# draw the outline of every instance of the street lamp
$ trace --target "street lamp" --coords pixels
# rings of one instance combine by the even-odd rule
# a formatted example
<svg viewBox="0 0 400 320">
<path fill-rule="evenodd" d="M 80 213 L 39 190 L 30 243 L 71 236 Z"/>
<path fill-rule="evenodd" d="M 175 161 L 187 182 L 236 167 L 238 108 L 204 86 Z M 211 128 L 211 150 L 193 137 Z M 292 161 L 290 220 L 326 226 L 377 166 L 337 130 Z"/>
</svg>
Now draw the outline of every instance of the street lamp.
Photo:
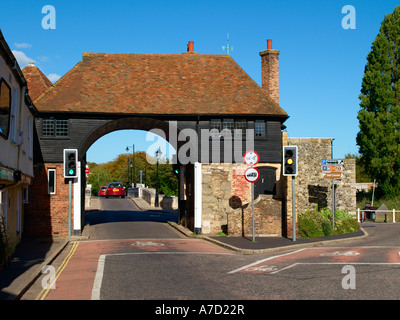
<svg viewBox="0 0 400 320">
<path fill-rule="evenodd" d="M 135 146 L 133 143 L 132 148 L 132 156 L 133 156 L 131 164 L 131 168 L 132 172 L 131 170 L 132 180 L 132 187 L 134 187 L 135 179 L 135 161 L 134 156 L 135 150 Z M 130 146 L 126 147 L 126 151 L 128 152 L 129 151 L 129 147 Z"/>
<path fill-rule="evenodd" d="M 160 146 L 156 152 L 155 152 L 157 160 L 156 180 L 156 188 L 155 203 L 155 207 L 159 207 L 159 187 L 158 170 L 159 160 L 160 160 L 162 152 L 161 153 Z"/>
<path fill-rule="evenodd" d="M 133 163 L 134 162 L 130 161 L 131 174 L 130 178 L 132 182 L 132 188 L 134 188 L 133 175 Z"/>
<path fill-rule="evenodd" d="M 127 191 L 129 187 L 130 182 L 129 179 L 129 154 L 127 157 L 127 168 L 128 166 L 127 173 L 127 186 L 128 188 L 126 189 Z M 128 146 L 126 149 L 127 153 L 129 150 Z"/>
</svg>

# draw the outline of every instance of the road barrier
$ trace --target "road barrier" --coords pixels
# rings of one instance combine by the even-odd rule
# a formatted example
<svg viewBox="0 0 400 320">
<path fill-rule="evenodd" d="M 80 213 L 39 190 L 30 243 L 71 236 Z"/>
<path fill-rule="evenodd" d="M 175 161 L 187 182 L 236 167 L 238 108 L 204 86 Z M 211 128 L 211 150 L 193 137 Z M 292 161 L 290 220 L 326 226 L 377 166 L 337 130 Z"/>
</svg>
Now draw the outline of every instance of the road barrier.
<svg viewBox="0 0 400 320">
<path fill-rule="evenodd" d="M 384 221 L 386 224 L 388 217 L 392 217 L 392 223 L 396 223 L 396 217 L 396 212 L 400 214 L 400 210 L 396 210 L 394 209 L 390 210 L 364 209 L 357 208 L 357 220 L 358 222 L 362 222 L 367 220 L 371 220 L 375 221 L 378 216 L 378 215 L 382 217 L 384 214 Z M 397 219 L 398 220 L 400 221 L 400 218 Z M 370 213 L 369 215 L 366 213 Z M 380 220 L 382 219 L 377 219 Z"/>
</svg>

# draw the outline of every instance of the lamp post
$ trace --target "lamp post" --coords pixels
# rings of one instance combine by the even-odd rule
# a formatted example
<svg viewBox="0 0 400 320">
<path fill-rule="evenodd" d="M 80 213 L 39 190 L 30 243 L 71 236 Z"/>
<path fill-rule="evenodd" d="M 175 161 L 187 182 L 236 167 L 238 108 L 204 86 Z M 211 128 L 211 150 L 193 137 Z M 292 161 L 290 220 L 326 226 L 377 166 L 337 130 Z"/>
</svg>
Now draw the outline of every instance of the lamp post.
<svg viewBox="0 0 400 320">
<path fill-rule="evenodd" d="M 134 187 L 135 179 L 135 163 L 134 156 L 135 150 L 135 146 L 133 143 L 132 148 L 132 154 L 133 158 L 132 156 L 131 167 L 131 174 L 132 180 L 131 178 L 132 184 L 131 188 L 132 187 Z M 130 146 L 126 147 L 126 151 L 128 152 L 129 151 L 129 147 Z"/>
<path fill-rule="evenodd" d="M 127 186 L 129 187 L 130 182 L 129 179 L 129 156 L 128 154 L 127 161 L 127 168 L 128 166 L 127 173 Z M 128 151 L 128 148 L 126 148 L 126 151 Z"/>
<path fill-rule="evenodd" d="M 159 147 L 158 150 L 155 152 L 157 160 L 156 180 L 156 188 L 155 203 L 155 207 L 159 207 L 159 187 L 158 170 L 159 161 L 162 153 Z"/>
<path fill-rule="evenodd" d="M 132 189 L 134 187 L 133 176 L 133 163 L 134 162 L 130 161 L 131 174 L 130 178 L 132 182 L 132 187 L 131 185 Z"/>
</svg>

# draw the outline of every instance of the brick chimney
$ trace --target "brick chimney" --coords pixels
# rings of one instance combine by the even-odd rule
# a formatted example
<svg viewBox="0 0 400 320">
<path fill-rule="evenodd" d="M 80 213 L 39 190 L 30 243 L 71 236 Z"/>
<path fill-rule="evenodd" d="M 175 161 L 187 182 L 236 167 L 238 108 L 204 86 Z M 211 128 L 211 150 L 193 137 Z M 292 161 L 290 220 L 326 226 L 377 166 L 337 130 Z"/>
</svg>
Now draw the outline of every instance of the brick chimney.
<svg viewBox="0 0 400 320">
<path fill-rule="evenodd" d="M 262 87 L 269 95 L 275 102 L 279 104 L 279 57 L 280 51 L 272 49 L 272 39 L 267 39 L 267 50 L 260 52 L 261 60 L 262 85 Z"/>
<path fill-rule="evenodd" d="M 187 45 L 187 52 L 194 52 L 194 41 L 189 41 Z"/>
</svg>

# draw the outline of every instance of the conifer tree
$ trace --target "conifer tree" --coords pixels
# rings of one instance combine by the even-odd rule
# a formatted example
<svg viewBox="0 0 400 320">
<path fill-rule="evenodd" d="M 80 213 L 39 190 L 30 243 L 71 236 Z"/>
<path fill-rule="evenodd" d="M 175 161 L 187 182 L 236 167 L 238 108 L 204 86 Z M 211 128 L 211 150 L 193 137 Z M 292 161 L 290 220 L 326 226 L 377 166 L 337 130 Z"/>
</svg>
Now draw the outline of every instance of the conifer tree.
<svg viewBox="0 0 400 320">
<path fill-rule="evenodd" d="M 360 109 L 358 116 L 360 132 L 356 136 L 362 163 L 367 172 L 372 178 L 376 178 L 380 188 L 384 195 L 391 197 L 400 194 L 400 65 L 400 6 L 397 6 L 393 13 L 386 15 L 381 25 L 380 31 L 372 44 L 371 50 L 368 55 L 362 83 L 360 98 Z"/>
</svg>

